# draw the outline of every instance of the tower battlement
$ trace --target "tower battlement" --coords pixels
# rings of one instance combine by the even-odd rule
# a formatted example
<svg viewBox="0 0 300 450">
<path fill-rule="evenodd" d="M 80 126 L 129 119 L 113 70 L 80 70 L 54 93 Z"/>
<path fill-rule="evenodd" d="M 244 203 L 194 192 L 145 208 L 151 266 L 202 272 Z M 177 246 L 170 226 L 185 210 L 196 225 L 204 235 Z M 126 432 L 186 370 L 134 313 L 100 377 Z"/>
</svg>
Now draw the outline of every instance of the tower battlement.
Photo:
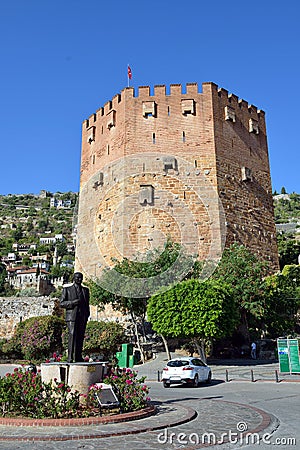
<svg viewBox="0 0 300 450">
<path fill-rule="evenodd" d="M 151 92 L 151 86 L 138 86 L 137 91 L 132 87 L 127 87 L 122 90 L 121 93 L 116 94 L 112 99 L 108 101 L 87 119 L 83 122 L 86 128 L 99 119 L 107 114 L 112 110 L 118 111 L 118 109 L 123 107 L 124 101 L 136 100 L 134 101 L 147 101 L 160 100 L 171 101 L 175 99 L 191 97 L 195 99 L 209 91 L 213 94 L 217 96 L 230 105 L 235 105 L 244 110 L 248 110 L 249 114 L 254 113 L 258 114 L 260 116 L 264 116 L 265 112 L 250 104 L 245 100 L 240 98 L 236 95 L 223 88 L 219 88 L 218 85 L 212 82 L 206 82 L 202 83 L 202 91 L 199 91 L 197 82 L 186 83 L 185 88 L 182 84 L 160 85 L 154 85 L 153 92 Z"/>
</svg>

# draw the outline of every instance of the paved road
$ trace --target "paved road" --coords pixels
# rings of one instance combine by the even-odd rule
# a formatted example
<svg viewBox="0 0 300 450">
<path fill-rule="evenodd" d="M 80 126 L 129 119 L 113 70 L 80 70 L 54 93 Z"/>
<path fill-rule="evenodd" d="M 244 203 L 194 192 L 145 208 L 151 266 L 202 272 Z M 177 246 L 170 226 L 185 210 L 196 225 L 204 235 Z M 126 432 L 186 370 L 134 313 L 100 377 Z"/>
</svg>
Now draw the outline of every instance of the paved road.
<svg viewBox="0 0 300 450">
<path fill-rule="evenodd" d="M 121 450 L 125 449 L 136 450 L 146 450 L 190 448 L 196 449 L 203 448 L 201 441 L 205 433 L 210 433 L 209 438 L 212 443 L 214 438 L 220 443 L 223 438 L 227 438 L 227 443 L 211 446 L 219 450 L 244 448 L 252 450 L 256 448 L 266 450 L 273 448 L 295 449 L 300 447 L 299 415 L 300 397 L 300 383 L 294 383 L 298 379 L 292 377 L 292 381 L 276 383 L 274 379 L 266 382 L 267 376 L 254 382 L 240 376 L 241 373 L 248 374 L 248 367 L 254 367 L 255 373 L 268 371 L 269 365 L 261 364 L 240 366 L 235 364 L 229 367 L 238 375 L 230 382 L 224 382 L 224 369 L 229 365 L 213 366 L 214 380 L 211 386 L 205 385 L 195 389 L 181 386 L 173 386 L 169 389 L 164 389 L 161 384 L 155 381 L 149 381 L 151 397 L 159 407 L 159 413 L 155 418 L 139 421 L 129 424 L 112 424 L 103 426 L 98 431 L 94 426 L 89 439 L 57 441 L 0 441 L 0 450 L 42 450 L 80 450 Z M 123 436 L 92 438 L 92 433 L 99 435 L 107 431 L 120 432 L 126 430 L 134 433 L 140 429 L 153 426 L 153 422 L 162 429 Z M 192 410 L 197 411 L 197 417 L 186 423 L 170 428 L 164 425 L 188 414 Z M 15 433 L 32 435 L 33 429 L 20 429 L 0 427 L 3 437 L 11 436 Z M 158 359 L 139 368 L 139 372 L 151 371 L 155 373 L 162 361 Z M 67 433 L 80 434 L 88 432 L 86 426 L 84 429 L 62 430 L 52 430 L 54 436 L 63 436 Z M 246 427 L 251 434 L 248 438 L 250 444 L 241 433 Z M 48 433 L 48 430 L 35 430 L 36 433 Z M 259 434 L 261 440 L 257 444 L 256 439 Z"/>
</svg>

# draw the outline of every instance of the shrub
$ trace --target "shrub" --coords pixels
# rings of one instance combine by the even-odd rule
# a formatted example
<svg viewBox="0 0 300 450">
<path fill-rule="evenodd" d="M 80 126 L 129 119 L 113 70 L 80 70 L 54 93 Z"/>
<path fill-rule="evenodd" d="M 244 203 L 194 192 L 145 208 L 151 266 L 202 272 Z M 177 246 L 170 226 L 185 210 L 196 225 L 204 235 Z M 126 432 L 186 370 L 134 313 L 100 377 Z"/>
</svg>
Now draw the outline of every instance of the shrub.
<svg viewBox="0 0 300 450">
<path fill-rule="evenodd" d="M 15 369 L 12 374 L 8 373 L 5 377 L 0 378 L 0 407 L 2 416 L 19 416 L 33 418 L 61 418 L 84 417 L 91 413 L 80 403 L 80 398 L 81 394 L 77 391 L 71 391 L 71 388 L 63 382 L 59 382 L 55 379 L 51 382 L 47 383 L 43 383 L 39 374 L 21 369 Z"/>
<path fill-rule="evenodd" d="M 119 349 L 120 344 L 124 342 L 125 336 L 125 332 L 123 326 L 118 323 L 114 322 L 94 321 L 89 321 L 87 324 L 83 349 L 83 352 L 90 355 L 94 353 L 102 354 L 106 359 L 111 359 Z"/>
<path fill-rule="evenodd" d="M 135 411 L 145 407 L 150 400 L 149 396 L 148 398 L 149 388 L 144 383 L 146 377 L 137 378 L 137 372 L 127 368 L 122 369 L 117 367 L 112 369 L 109 376 L 105 378 L 104 382 L 107 384 L 111 384 L 113 389 L 117 396 L 120 403 L 120 411 L 125 412 Z"/>
<path fill-rule="evenodd" d="M 7 353 L 13 352 L 19 356 L 29 360 L 38 361 L 44 360 L 55 352 L 62 352 L 62 334 L 65 327 L 65 321 L 61 318 L 54 316 L 43 316 L 41 317 L 35 317 L 25 320 L 17 325 L 13 338 L 7 343 L 5 348 Z"/>
</svg>

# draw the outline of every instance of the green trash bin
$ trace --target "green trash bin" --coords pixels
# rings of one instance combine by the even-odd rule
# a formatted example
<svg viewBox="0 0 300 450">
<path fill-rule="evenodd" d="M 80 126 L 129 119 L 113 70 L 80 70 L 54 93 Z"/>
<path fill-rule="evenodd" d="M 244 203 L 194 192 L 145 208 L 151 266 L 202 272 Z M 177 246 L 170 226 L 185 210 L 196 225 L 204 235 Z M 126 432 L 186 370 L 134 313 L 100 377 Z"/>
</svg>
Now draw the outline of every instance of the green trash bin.
<svg viewBox="0 0 300 450">
<path fill-rule="evenodd" d="M 128 367 L 127 366 L 127 359 L 126 355 L 122 352 L 117 352 L 116 354 L 116 358 L 118 362 L 118 366 L 122 368 Z"/>
<path fill-rule="evenodd" d="M 133 355 L 133 344 L 129 343 L 125 344 L 122 344 L 122 353 L 124 353 L 129 356 L 129 355 Z"/>
<path fill-rule="evenodd" d="M 130 368 L 132 368 L 136 363 L 136 359 L 135 355 L 129 355 L 128 366 Z"/>
</svg>

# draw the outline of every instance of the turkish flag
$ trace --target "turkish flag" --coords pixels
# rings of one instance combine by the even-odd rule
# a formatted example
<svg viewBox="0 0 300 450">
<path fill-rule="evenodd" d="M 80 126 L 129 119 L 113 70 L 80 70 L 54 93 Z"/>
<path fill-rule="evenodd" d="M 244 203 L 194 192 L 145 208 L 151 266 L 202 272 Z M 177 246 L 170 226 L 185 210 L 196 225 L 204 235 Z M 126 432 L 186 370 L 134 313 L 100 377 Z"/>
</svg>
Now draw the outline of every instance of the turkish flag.
<svg viewBox="0 0 300 450">
<path fill-rule="evenodd" d="M 130 67 L 128 64 L 128 78 L 131 79 L 132 79 L 132 72 Z"/>
</svg>

